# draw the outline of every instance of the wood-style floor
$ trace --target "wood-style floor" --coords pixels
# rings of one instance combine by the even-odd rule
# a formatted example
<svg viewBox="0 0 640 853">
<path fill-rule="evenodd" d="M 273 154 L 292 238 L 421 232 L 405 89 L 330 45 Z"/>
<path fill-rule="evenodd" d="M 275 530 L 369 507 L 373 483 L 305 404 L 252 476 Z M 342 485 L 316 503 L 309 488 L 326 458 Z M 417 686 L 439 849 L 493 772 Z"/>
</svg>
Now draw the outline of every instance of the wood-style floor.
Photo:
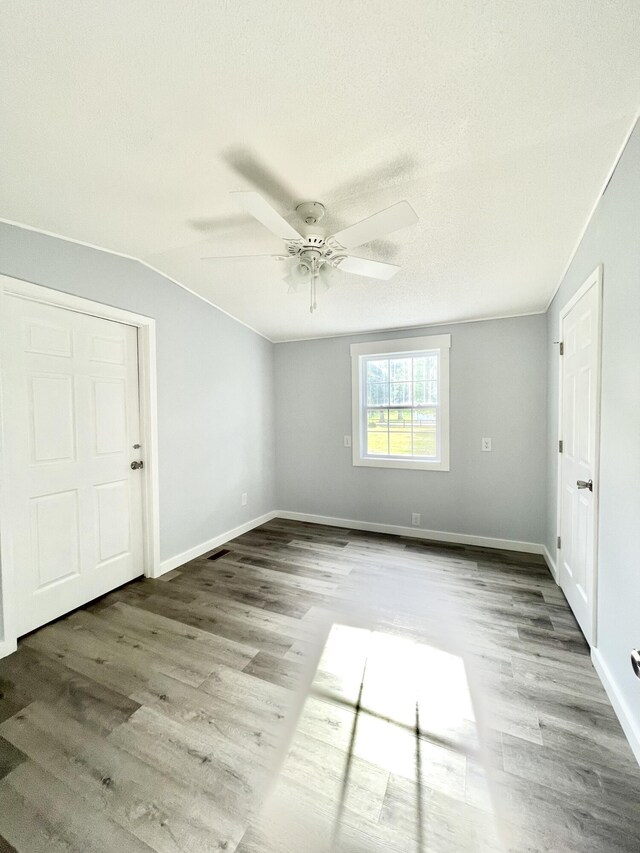
<svg viewBox="0 0 640 853">
<path fill-rule="evenodd" d="M 225 851 L 229 853 L 413 852 L 532 851 L 637 853 L 640 849 L 640 772 L 591 665 L 587 648 L 563 597 L 539 557 L 432 543 L 285 521 L 274 521 L 159 579 L 133 583 L 21 640 L 18 652 L 0 663 L 0 852 L 113 851 Z"/>
</svg>

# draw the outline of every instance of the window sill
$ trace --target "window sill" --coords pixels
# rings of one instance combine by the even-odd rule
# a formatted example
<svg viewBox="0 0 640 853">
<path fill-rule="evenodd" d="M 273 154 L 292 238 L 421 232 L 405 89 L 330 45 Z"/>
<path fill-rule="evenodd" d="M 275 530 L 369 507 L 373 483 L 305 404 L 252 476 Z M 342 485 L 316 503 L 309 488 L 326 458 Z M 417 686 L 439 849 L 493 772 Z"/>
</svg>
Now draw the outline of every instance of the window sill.
<svg viewBox="0 0 640 853">
<path fill-rule="evenodd" d="M 391 458 L 382 458 L 378 459 L 370 457 L 360 457 L 354 455 L 353 462 L 353 466 L 405 469 L 444 471 L 450 471 L 449 460 L 426 460 Z"/>
</svg>

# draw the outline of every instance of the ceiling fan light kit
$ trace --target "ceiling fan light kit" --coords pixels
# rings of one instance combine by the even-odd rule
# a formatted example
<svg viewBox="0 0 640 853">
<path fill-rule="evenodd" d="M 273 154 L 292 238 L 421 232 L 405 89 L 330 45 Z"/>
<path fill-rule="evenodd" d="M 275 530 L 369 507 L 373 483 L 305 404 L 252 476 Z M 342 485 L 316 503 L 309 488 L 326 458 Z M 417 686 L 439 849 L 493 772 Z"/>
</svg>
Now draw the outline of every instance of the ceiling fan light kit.
<svg viewBox="0 0 640 853">
<path fill-rule="evenodd" d="M 256 191 L 242 191 L 232 193 L 238 203 L 251 215 L 286 244 L 287 256 L 278 255 L 258 255 L 218 258 L 203 258 L 203 260 L 234 260 L 264 257 L 280 260 L 287 257 L 295 261 L 285 278 L 292 290 L 299 281 L 309 281 L 310 313 L 316 309 L 317 280 L 329 266 L 349 273 L 381 280 L 388 280 L 401 268 L 397 265 L 350 255 L 348 251 L 417 222 L 418 218 L 408 201 L 401 201 L 327 237 L 319 233 L 308 233 L 305 237 L 291 225 Z M 307 226 L 315 226 L 324 216 L 326 208 L 318 201 L 308 201 L 297 205 L 296 211 Z"/>
</svg>

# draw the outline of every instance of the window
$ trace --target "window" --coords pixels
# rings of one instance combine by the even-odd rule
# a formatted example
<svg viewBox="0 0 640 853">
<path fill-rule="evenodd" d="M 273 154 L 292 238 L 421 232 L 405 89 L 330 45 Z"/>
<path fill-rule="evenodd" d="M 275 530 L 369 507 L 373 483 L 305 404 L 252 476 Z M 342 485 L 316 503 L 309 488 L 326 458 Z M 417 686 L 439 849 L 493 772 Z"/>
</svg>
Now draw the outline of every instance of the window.
<svg viewBox="0 0 640 853">
<path fill-rule="evenodd" d="M 449 470 L 449 360 L 450 334 L 352 345 L 353 445 L 353 465 L 364 466 Z"/>
</svg>

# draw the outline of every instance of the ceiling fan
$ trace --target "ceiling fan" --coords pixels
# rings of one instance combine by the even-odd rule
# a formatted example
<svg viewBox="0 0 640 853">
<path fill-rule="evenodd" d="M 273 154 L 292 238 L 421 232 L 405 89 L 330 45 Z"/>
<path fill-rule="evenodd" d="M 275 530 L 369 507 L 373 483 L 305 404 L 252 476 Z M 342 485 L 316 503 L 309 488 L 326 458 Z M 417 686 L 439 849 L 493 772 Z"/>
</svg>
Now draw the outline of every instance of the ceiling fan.
<svg viewBox="0 0 640 853">
<path fill-rule="evenodd" d="M 329 236 L 325 236 L 314 228 L 324 216 L 325 208 L 321 203 L 313 201 L 297 204 L 296 211 L 307 227 L 305 235 L 301 234 L 290 224 L 256 191 L 241 191 L 232 193 L 239 205 L 274 234 L 285 241 L 286 253 L 279 255 L 257 255 L 214 257 L 207 257 L 202 260 L 226 261 L 259 258 L 270 258 L 277 261 L 292 261 L 285 280 L 294 291 L 299 284 L 308 282 L 310 295 L 310 312 L 316 309 L 317 280 L 321 277 L 329 287 L 326 273 L 333 268 L 358 275 L 387 281 L 401 268 L 397 265 L 351 255 L 348 251 L 415 223 L 419 219 L 408 201 L 401 201 Z"/>
</svg>

